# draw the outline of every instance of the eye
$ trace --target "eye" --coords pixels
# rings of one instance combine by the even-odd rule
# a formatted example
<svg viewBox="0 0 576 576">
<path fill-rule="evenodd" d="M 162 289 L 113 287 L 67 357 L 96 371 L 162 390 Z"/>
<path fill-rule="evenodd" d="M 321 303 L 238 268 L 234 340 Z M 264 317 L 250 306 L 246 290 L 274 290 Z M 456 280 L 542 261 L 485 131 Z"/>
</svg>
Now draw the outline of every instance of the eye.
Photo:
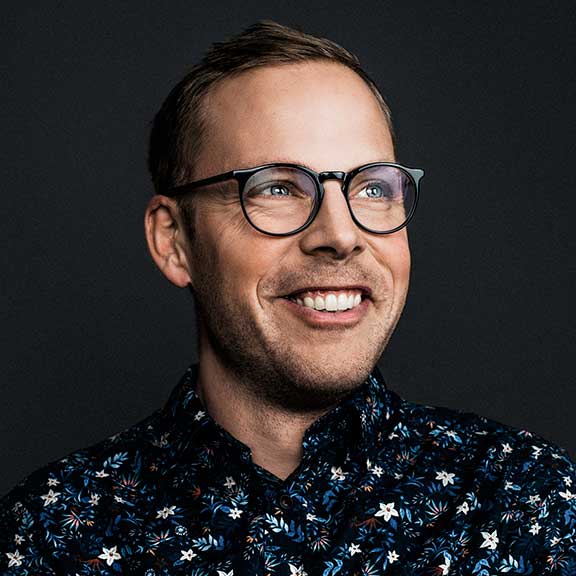
<svg viewBox="0 0 576 576">
<path fill-rule="evenodd" d="M 269 198 L 308 199 L 310 193 L 302 190 L 292 182 L 271 181 L 259 184 L 256 186 L 245 190 L 245 196 L 248 198 Z"/>
<path fill-rule="evenodd" d="M 280 184 L 273 184 L 268 186 L 261 191 L 261 195 L 278 196 L 287 196 L 291 193 L 287 186 Z"/>
<path fill-rule="evenodd" d="M 365 185 L 355 196 L 357 198 L 380 199 L 389 199 L 394 195 L 388 184 L 384 182 L 373 182 Z"/>
</svg>

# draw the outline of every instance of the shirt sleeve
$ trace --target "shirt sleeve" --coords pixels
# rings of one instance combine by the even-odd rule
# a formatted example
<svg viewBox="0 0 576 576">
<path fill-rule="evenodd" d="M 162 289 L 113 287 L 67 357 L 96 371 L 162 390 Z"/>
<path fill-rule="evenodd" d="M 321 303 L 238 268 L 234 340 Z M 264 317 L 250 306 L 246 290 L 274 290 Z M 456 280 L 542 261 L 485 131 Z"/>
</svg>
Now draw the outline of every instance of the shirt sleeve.
<svg viewBox="0 0 576 576">
<path fill-rule="evenodd" d="M 0 576 L 21 576 L 34 575 L 43 576 L 54 575 L 56 571 L 50 566 L 49 556 L 41 544 L 41 538 L 39 526 L 30 506 L 30 496 L 27 492 L 27 484 L 25 480 L 0 500 Z"/>
<path fill-rule="evenodd" d="M 576 465 L 570 458 L 564 449 L 554 446 L 543 448 L 532 446 L 533 452 L 531 461 L 522 472 L 518 481 L 523 487 L 519 497 L 518 508 L 523 511 L 522 518 L 523 525 L 521 532 L 527 538 L 520 542 L 525 549 L 527 558 L 533 557 L 534 574 L 567 576 L 576 574 Z"/>
</svg>

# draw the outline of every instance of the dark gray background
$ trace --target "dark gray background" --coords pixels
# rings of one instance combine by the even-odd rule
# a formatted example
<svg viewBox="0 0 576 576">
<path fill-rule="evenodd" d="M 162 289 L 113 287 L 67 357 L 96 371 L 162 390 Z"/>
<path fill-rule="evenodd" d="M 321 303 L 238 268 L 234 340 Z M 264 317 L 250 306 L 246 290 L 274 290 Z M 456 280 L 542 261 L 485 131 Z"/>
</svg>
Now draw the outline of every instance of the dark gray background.
<svg viewBox="0 0 576 576">
<path fill-rule="evenodd" d="M 413 401 L 468 410 L 541 435 L 575 453 L 573 346 L 575 175 L 572 150 L 575 133 L 574 14 L 571 2 L 497 2 L 490 6 L 453 2 L 284 2 L 276 8 L 264 2 L 139 2 L 26 2 L 3 8 L 2 63 L 2 364 L 4 371 L 0 412 L 0 494 L 41 465 L 128 427 L 162 405 L 184 369 L 194 358 L 195 341 L 193 308 L 188 292 L 171 286 L 152 265 L 143 237 L 143 212 L 152 190 L 144 163 L 150 121 L 171 87 L 209 44 L 236 32 L 259 18 L 270 18 L 337 41 L 358 54 L 392 107 L 399 137 L 399 160 L 426 169 L 421 203 L 409 231 L 413 257 L 412 283 L 404 315 L 380 364 L 391 388 Z"/>
</svg>

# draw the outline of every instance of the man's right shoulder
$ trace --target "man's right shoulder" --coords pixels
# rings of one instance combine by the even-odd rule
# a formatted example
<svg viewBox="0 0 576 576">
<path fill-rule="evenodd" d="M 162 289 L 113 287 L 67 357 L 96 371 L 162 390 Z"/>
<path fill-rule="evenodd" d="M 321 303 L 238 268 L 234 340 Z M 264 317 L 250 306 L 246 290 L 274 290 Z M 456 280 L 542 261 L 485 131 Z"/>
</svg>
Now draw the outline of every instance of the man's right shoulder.
<svg viewBox="0 0 576 576">
<path fill-rule="evenodd" d="M 75 451 L 64 457 L 46 464 L 24 478 L 0 499 L 0 574 L 30 574 L 35 573 L 52 574 L 49 564 L 51 550 L 59 547 L 59 534 L 71 534 L 81 526 L 96 522 L 101 516 L 101 509 L 113 498 L 122 499 L 118 494 L 130 489 L 136 478 L 144 474 L 162 443 L 161 411 L 157 410 L 142 421 L 93 445 Z M 118 478 L 126 485 L 118 486 Z M 122 475 L 114 474 L 122 470 Z"/>
</svg>

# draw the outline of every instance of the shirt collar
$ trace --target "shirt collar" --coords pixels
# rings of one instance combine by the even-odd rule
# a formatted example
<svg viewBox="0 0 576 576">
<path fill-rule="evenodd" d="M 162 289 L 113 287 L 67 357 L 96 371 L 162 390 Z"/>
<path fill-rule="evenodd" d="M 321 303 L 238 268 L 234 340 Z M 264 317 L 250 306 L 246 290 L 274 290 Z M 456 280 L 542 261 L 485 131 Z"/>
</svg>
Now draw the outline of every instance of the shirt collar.
<svg viewBox="0 0 576 576">
<path fill-rule="evenodd" d="M 363 384 L 325 414 L 319 418 L 306 430 L 303 441 L 304 457 L 316 456 L 335 449 L 353 449 L 364 451 L 369 458 L 375 443 L 391 426 L 398 411 L 399 397 L 388 389 L 379 369 L 376 365 Z M 178 436 L 178 446 L 182 449 L 193 448 L 198 449 L 205 448 L 216 457 L 228 460 L 232 458 L 249 462 L 251 457 L 249 447 L 239 441 L 218 424 L 207 412 L 196 391 L 198 364 L 192 364 L 187 369 L 177 386 L 172 391 L 162 411 L 164 419 L 170 430 Z"/>
<path fill-rule="evenodd" d="M 310 448 L 315 453 L 320 453 L 324 450 L 337 445 L 346 450 L 353 448 L 370 455 L 376 443 L 390 427 L 398 410 L 399 397 L 388 388 L 377 364 L 361 386 L 354 391 L 328 412 L 313 423 L 305 433 L 303 444 L 305 451 Z"/>
</svg>

